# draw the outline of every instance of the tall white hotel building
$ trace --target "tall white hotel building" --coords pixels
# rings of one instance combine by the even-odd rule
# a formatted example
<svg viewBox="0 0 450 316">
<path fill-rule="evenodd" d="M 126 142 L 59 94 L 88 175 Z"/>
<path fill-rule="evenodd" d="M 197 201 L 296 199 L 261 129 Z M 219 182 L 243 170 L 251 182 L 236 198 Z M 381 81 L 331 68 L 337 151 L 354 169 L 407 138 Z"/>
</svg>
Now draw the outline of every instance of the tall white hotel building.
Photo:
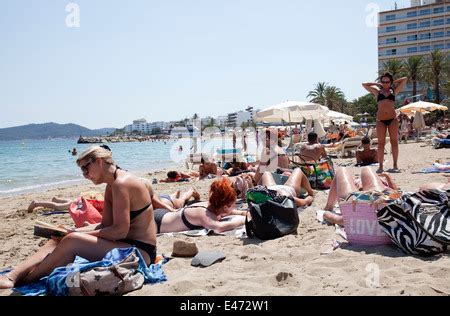
<svg viewBox="0 0 450 316">
<path fill-rule="evenodd" d="M 418 55 L 430 55 L 431 51 L 438 49 L 448 53 L 450 52 L 450 0 L 411 0 L 411 7 L 380 12 L 378 35 L 378 58 L 379 70 L 381 70 L 384 62 L 391 59 L 398 59 L 403 60 L 411 56 Z M 412 85 L 410 82 L 400 98 L 412 97 Z M 425 93 L 427 87 L 419 86 L 418 89 L 419 94 Z"/>
</svg>

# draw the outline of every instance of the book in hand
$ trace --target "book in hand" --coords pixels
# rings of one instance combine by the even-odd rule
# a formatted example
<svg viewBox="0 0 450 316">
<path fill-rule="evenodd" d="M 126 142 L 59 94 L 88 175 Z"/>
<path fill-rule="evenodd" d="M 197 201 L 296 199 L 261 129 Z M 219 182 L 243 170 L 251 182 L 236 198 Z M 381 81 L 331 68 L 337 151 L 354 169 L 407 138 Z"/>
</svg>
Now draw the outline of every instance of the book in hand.
<svg viewBox="0 0 450 316">
<path fill-rule="evenodd" d="M 37 236 L 45 238 L 51 239 L 51 237 L 64 237 L 68 232 L 66 229 L 47 223 L 39 221 L 36 221 L 34 228 L 34 235 Z"/>
</svg>

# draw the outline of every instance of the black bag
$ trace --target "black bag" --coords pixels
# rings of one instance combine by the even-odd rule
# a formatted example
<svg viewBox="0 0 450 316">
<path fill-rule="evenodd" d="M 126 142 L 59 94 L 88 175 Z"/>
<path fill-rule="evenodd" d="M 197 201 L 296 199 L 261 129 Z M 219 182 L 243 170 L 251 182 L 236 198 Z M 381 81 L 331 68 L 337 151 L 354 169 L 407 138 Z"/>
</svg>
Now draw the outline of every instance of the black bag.
<svg viewBox="0 0 450 316">
<path fill-rule="evenodd" d="M 249 209 L 252 219 L 250 222 L 246 217 L 246 232 L 248 237 L 256 236 L 258 238 L 262 240 L 271 240 L 290 234 L 297 232 L 297 230 L 299 223 L 299 218 L 297 210 L 294 200 L 291 198 L 285 197 L 283 201 L 280 203 L 270 200 L 260 204 L 249 202 Z"/>
<path fill-rule="evenodd" d="M 450 201 L 450 191 L 434 190 L 429 190 L 411 194 L 404 194 L 402 198 L 378 211 L 378 220 L 384 231 L 399 248 L 405 253 L 410 254 L 424 256 L 431 256 L 445 252 L 450 244 L 450 212 L 449 207 Z"/>
</svg>

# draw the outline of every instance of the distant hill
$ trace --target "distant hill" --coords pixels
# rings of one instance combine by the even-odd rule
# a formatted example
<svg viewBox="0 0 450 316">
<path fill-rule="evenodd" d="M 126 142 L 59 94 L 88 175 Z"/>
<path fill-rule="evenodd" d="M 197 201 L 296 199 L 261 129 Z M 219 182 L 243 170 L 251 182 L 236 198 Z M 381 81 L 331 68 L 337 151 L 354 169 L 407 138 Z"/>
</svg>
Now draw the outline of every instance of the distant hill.
<svg viewBox="0 0 450 316">
<path fill-rule="evenodd" d="M 61 138 L 72 138 L 82 136 L 97 136 L 106 135 L 115 131 L 115 128 L 106 128 L 93 130 L 74 124 L 44 123 L 46 124 L 32 124 L 21 126 L 0 129 L 0 140 L 11 140 L 34 139 Z"/>
</svg>

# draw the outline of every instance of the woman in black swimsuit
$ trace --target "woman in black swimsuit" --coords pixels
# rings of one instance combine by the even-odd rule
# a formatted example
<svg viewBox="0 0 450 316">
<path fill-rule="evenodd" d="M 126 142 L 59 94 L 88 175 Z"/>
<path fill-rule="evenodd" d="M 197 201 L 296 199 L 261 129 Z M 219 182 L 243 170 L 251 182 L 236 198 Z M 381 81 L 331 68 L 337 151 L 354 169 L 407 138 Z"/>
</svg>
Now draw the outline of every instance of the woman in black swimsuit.
<svg viewBox="0 0 450 316">
<path fill-rule="evenodd" d="M 155 220 L 158 233 L 162 233 L 179 232 L 206 228 L 211 229 L 218 233 L 234 229 L 245 224 L 245 217 L 243 216 L 232 221 L 220 222 L 222 218 L 229 215 L 243 215 L 243 213 L 235 210 L 236 194 L 230 181 L 226 177 L 212 183 L 210 188 L 209 201 L 197 203 L 191 205 L 183 208 L 177 212 L 171 212 L 165 209 L 159 209 L 155 210 Z"/>
<path fill-rule="evenodd" d="M 112 152 L 102 147 L 92 147 L 81 154 L 77 161 L 85 178 L 89 179 L 95 184 L 106 184 L 105 197 L 102 224 L 79 228 L 75 230 L 67 229 L 68 233 L 64 238 L 50 240 L 34 254 L 8 274 L 0 276 L 0 289 L 11 288 L 18 284 L 29 283 L 38 280 L 42 277 L 50 274 L 55 268 L 68 265 L 74 261 L 76 255 L 91 261 L 99 261 L 111 250 L 117 248 L 126 248 L 133 246 L 139 249 L 147 264 L 153 263 L 156 256 L 156 228 L 150 194 L 143 182 L 133 175 L 124 171 L 117 167 L 112 159 Z"/>
<path fill-rule="evenodd" d="M 383 163 L 384 161 L 384 152 L 387 132 L 389 129 L 390 140 L 392 149 L 393 161 L 393 172 L 399 172 L 398 165 L 399 150 L 398 139 L 399 123 L 395 109 L 395 105 L 396 95 L 404 89 L 408 79 L 405 77 L 395 80 L 391 74 L 385 73 L 379 79 L 380 83 L 363 83 L 363 87 L 377 98 L 378 106 L 377 119 L 378 151 L 379 168 L 377 173 L 383 173 L 384 169 Z"/>
</svg>

